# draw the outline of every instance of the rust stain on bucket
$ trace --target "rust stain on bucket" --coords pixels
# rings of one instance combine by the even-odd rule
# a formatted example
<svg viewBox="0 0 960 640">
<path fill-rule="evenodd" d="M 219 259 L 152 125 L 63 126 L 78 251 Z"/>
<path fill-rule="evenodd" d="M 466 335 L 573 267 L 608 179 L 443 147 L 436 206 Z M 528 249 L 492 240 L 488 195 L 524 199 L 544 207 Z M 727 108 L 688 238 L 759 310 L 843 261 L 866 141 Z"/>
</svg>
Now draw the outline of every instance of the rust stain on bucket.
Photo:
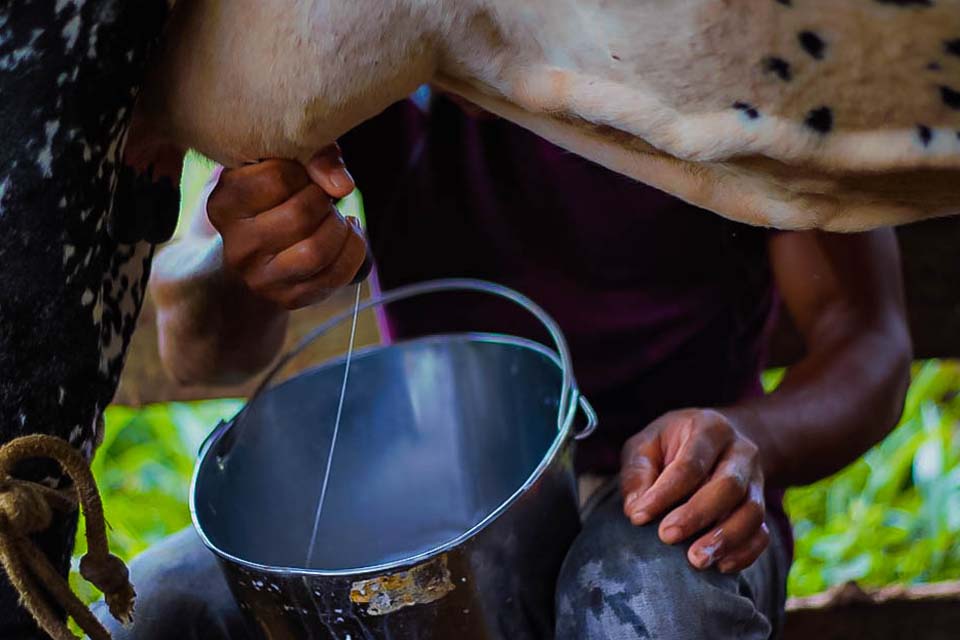
<svg viewBox="0 0 960 640">
<path fill-rule="evenodd" d="M 377 616 L 389 614 L 409 606 L 436 602 L 455 589 L 447 564 L 447 558 L 445 554 L 435 559 L 403 572 L 355 582 L 352 584 L 350 598 L 355 604 L 367 604 L 367 614 Z"/>
</svg>

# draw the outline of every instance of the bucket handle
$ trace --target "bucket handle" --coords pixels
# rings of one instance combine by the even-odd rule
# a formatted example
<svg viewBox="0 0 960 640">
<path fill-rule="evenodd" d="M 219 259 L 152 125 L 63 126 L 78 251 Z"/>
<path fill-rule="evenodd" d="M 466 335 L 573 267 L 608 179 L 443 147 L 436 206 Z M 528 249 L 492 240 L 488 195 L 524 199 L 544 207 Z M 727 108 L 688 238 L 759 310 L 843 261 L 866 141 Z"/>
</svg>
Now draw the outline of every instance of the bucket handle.
<svg viewBox="0 0 960 640">
<path fill-rule="evenodd" d="M 389 291 L 360 303 L 358 311 L 420 296 L 452 291 L 483 293 L 513 302 L 536 317 L 547 330 L 556 347 L 562 370 L 562 386 L 558 416 L 558 430 L 563 431 L 566 425 L 572 422 L 579 406 L 586 419 L 586 425 L 573 436 L 578 441 L 590 436 L 596 429 L 598 422 L 597 414 L 587 400 L 580 395 L 572 370 L 572 361 L 568 346 L 559 326 L 547 312 L 529 298 L 505 286 L 481 280 L 464 278 L 435 280 L 406 286 Z M 349 309 L 334 316 L 305 335 L 296 346 L 281 357 L 259 384 L 250 400 L 233 422 L 237 422 L 249 406 L 253 405 L 277 374 L 293 359 L 312 343 L 335 327 L 353 317 L 353 309 Z"/>
</svg>

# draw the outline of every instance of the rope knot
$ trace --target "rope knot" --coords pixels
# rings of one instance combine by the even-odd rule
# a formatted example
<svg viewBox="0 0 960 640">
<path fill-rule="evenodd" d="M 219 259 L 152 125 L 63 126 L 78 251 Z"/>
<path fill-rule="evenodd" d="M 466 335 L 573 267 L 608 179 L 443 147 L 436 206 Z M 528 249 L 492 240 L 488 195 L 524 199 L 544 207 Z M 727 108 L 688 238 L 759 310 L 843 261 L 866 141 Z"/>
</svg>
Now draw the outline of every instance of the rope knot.
<svg viewBox="0 0 960 640">
<path fill-rule="evenodd" d="M 53 511 L 42 492 L 33 487 L 37 486 L 9 479 L 0 482 L 0 517 L 8 530 L 19 536 L 26 536 L 46 530 L 51 525 L 53 517 Z"/>
<path fill-rule="evenodd" d="M 129 581 L 128 570 L 120 559 L 109 553 L 102 505 L 95 481 L 85 458 L 65 441 L 52 436 L 34 435 L 14 440 L 0 447 L 0 564 L 19 594 L 23 605 L 37 621 L 41 629 L 54 640 L 77 640 L 56 608 L 61 606 L 91 640 L 110 640 L 110 635 L 100 622 L 70 589 L 69 584 L 29 536 L 47 530 L 54 522 L 54 513 L 72 513 L 80 506 L 85 519 L 88 553 L 80 562 L 81 575 L 102 591 L 112 616 L 125 623 L 131 621 L 135 592 Z M 55 459 L 73 482 L 71 487 L 56 491 L 41 484 L 22 481 L 12 475 L 17 463 L 29 459 Z"/>
<path fill-rule="evenodd" d="M 114 618 L 121 622 L 126 623 L 131 621 L 135 594 L 133 589 L 129 582 L 129 572 L 124 562 L 119 558 L 112 554 L 100 556 L 89 553 L 82 557 L 79 568 L 83 578 L 95 586 L 103 593 L 107 604 Z"/>
</svg>

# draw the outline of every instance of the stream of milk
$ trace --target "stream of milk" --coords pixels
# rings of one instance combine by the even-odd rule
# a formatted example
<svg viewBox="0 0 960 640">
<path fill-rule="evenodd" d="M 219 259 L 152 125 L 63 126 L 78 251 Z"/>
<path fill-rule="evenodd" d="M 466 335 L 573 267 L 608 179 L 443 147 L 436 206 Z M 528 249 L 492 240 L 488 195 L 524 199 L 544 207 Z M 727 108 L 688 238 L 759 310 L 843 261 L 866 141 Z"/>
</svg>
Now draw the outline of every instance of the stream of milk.
<svg viewBox="0 0 960 640">
<path fill-rule="evenodd" d="M 332 437 L 315 515 L 312 532 L 306 556 L 304 567 L 311 568 L 317 542 L 318 532 L 329 483 L 333 460 L 337 442 L 347 386 L 349 378 L 351 362 L 354 348 L 361 292 L 361 284 L 357 283 L 356 288 L 354 306 L 348 348 L 345 361 L 344 371 Z"/>
</svg>

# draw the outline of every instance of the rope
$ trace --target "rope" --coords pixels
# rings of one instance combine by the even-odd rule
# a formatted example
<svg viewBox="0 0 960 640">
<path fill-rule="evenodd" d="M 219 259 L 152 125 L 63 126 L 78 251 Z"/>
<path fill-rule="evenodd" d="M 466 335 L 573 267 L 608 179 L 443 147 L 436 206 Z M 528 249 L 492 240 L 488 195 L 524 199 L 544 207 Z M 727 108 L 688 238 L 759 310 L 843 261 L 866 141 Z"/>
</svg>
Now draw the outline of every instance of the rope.
<svg viewBox="0 0 960 640">
<path fill-rule="evenodd" d="M 57 611 L 56 605 L 61 606 L 91 640 L 110 640 L 110 635 L 91 612 L 70 589 L 66 581 L 29 537 L 50 528 L 55 513 L 72 513 L 79 505 L 86 521 L 87 553 L 80 561 L 80 574 L 102 592 L 112 616 L 124 624 L 131 621 L 135 594 L 125 564 L 109 552 L 102 505 L 95 481 L 84 458 L 64 440 L 49 435 L 31 435 L 14 440 L 0 447 L 0 562 L 12 585 L 17 589 L 22 603 L 45 633 L 55 640 L 77 640 Z M 73 483 L 73 487 L 60 491 L 11 477 L 17 463 L 28 459 L 51 459 L 58 462 Z"/>
</svg>

